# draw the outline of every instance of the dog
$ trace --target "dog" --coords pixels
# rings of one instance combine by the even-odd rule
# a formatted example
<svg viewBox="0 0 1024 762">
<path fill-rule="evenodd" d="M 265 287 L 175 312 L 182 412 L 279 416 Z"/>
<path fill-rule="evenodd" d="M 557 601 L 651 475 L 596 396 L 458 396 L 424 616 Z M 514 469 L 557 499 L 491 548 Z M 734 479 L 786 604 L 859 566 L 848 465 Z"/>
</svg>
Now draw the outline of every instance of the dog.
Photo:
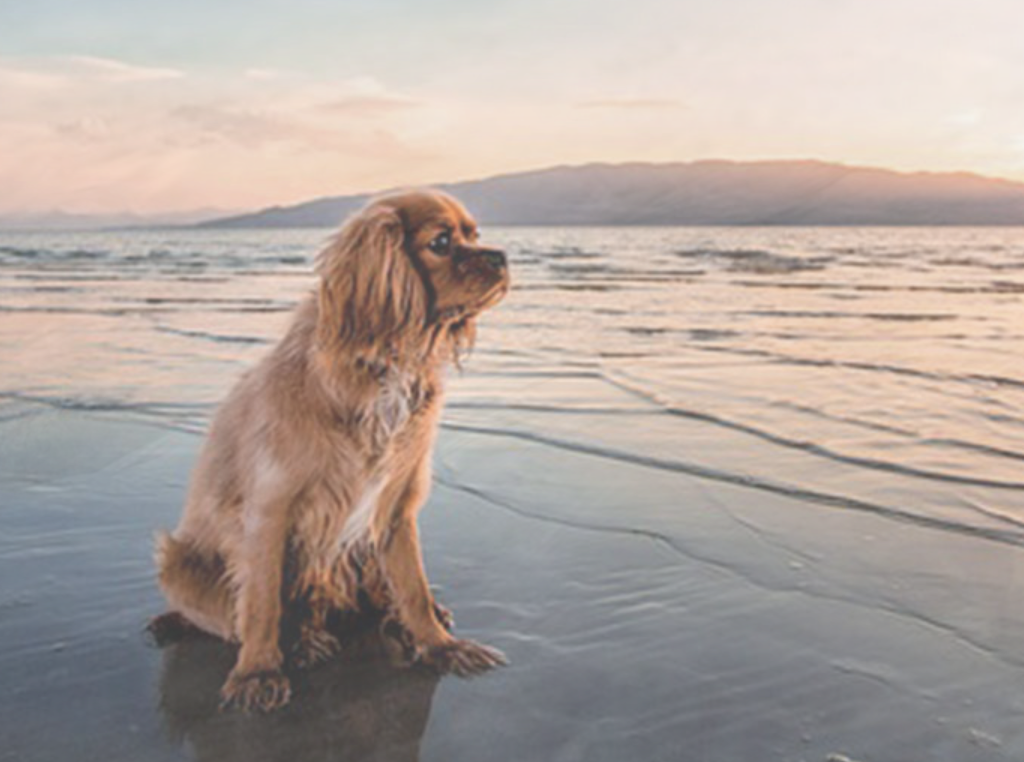
<svg viewBox="0 0 1024 762">
<path fill-rule="evenodd" d="M 431 455 L 443 402 L 443 373 L 473 345 L 477 315 L 501 301 L 511 285 L 505 253 L 479 244 L 476 222 L 459 202 L 441 191 L 402 191 L 377 198 L 349 219 L 315 260 L 320 285 L 299 305 L 285 337 L 237 383 L 217 411 L 192 475 L 182 518 L 173 533 L 158 534 L 156 555 L 159 583 L 174 618 L 238 645 L 237 660 L 220 692 L 224 706 L 269 711 L 288 702 L 292 691 L 283 666 L 306 667 L 334 655 L 342 645 L 326 624 L 331 611 L 354 612 L 364 600 L 399 624 L 416 660 L 441 671 L 467 676 L 506 663 L 501 651 L 451 635 L 450 613 L 434 601 L 424 570 L 416 520 L 431 485 Z M 298 617 L 297 634 L 285 660 L 281 625 L 289 615 Z"/>
</svg>

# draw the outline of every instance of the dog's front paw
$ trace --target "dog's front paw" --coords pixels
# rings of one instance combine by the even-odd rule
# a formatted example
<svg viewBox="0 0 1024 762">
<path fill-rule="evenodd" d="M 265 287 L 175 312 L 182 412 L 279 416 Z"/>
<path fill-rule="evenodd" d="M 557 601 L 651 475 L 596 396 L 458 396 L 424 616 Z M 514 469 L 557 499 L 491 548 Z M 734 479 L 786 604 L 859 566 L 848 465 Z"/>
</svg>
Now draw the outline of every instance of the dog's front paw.
<svg viewBox="0 0 1024 762">
<path fill-rule="evenodd" d="M 292 652 L 292 664 L 301 669 L 306 669 L 320 662 L 325 661 L 337 654 L 341 649 L 341 644 L 339 640 L 328 632 L 322 629 L 304 628 L 301 632 Z"/>
<path fill-rule="evenodd" d="M 470 677 L 508 663 L 504 654 L 497 649 L 466 639 L 452 639 L 446 643 L 426 649 L 419 658 L 422 662 L 442 673 L 452 673 L 462 677 Z"/>
<path fill-rule="evenodd" d="M 289 680 L 279 669 L 248 672 L 240 674 L 233 670 L 221 690 L 221 710 L 236 708 L 245 712 L 258 711 L 269 712 L 282 706 L 290 700 L 291 692 Z"/>
</svg>

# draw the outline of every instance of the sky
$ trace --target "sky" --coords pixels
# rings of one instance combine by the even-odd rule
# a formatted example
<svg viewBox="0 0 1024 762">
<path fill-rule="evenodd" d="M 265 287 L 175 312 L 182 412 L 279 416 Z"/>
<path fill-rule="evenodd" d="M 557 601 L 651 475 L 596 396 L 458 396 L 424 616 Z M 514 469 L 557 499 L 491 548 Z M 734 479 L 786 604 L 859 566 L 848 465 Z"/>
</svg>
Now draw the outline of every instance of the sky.
<svg viewBox="0 0 1024 762">
<path fill-rule="evenodd" d="M 809 158 L 906 170 L 966 171 L 1024 181 L 1024 5 L 1017 0 L 563 0 L 175 0 L 0 0 L 0 214 L 61 210 L 78 213 L 150 213 L 208 208 L 240 210 L 399 186 L 455 181 L 554 165 L 592 162 L 791 159 Z"/>
</svg>

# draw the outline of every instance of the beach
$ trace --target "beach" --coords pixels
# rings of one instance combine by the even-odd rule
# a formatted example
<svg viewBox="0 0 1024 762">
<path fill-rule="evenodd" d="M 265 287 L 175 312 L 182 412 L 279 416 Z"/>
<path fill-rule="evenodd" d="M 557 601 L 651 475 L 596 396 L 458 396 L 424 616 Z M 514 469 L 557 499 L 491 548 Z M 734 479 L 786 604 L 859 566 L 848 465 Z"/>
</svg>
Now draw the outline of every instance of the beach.
<svg viewBox="0 0 1024 762">
<path fill-rule="evenodd" d="M 234 659 L 227 645 L 199 637 L 159 649 L 143 632 L 148 619 L 164 610 L 152 563 L 152 533 L 174 526 L 203 433 L 218 400 L 284 330 L 294 305 L 312 287 L 311 260 L 329 230 L 0 233 L 0 701 L 0 760 L 755 760 L 962 761 L 1024 759 L 1024 422 L 1024 240 L 1019 229 L 918 228 L 502 228 L 483 235 L 508 251 L 515 286 L 505 302 L 482 319 L 476 351 L 449 381 L 431 497 L 420 518 L 428 576 L 456 620 L 456 632 L 503 649 L 510 665 L 469 681 L 393 664 L 371 633 L 357 634 L 341 657 L 297 679 L 293 703 L 270 717 L 217 712 L 217 691 Z"/>
</svg>

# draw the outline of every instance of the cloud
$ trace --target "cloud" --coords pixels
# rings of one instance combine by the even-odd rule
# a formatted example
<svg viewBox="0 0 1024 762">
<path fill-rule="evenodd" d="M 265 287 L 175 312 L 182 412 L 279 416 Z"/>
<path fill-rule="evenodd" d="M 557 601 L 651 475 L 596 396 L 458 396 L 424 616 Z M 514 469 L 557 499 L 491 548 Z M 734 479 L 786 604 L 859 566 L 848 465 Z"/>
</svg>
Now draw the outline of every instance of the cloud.
<svg viewBox="0 0 1024 762">
<path fill-rule="evenodd" d="M 92 141 L 105 140 L 111 137 L 114 133 L 112 126 L 107 119 L 97 116 L 84 116 L 54 125 L 54 132 L 58 135 L 74 140 L 83 140 Z"/>
<path fill-rule="evenodd" d="M 0 57 L 0 145 L 17 146 L 17 151 L 0 151 L 0 209 L 64 207 L 76 211 L 129 208 L 148 210 L 223 204 L 250 206 L 344 190 L 361 190 L 423 178 L 438 160 L 429 139 L 440 110 L 430 103 L 394 90 L 372 77 L 330 78 L 283 70 L 240 67 L 233 72 L 169 68 L 90 56 L 53 56 L 45 57 Z"/>
<path fill-rule="evenodd" d="M 418 108 L 426 105 L 422 101 L 397 92 L 391 91 L 375 78 L 363 76 L 326 84 L 317 89 L 309 91 L 311 110 L 321 115 L 363 118 L 371 117 L 384 117 Z"/>
<path fill-rule="evenodd" d="M 292 141 L 296 136 L 296 129 L 284 120 L 267 112 L 239 106 L 205 104 L 203 105 L 183 105 L 175 108 L 169 113 L 172 118 L 184 123 L 190 129 L 196 131 L 199 135 L 220 139 L 250 147 L 258 147 L 271 143 Z"/>
<path fill-rule="evenodd" d="M 197 145 L 214 142 L 250 149 L 280 148 L 286 150 L 356 156 L 397 158 L 403 156 L 410 157 L 418 154 L 391 130 L 380 124 L 329 123 L 308 110 L 285 108 L 258 108 L 245 104 L 221 104 L 208 103 L 177 106 L 168 115 L 179 126 L 177 141 Z"/>
<path fill-rule="evenodd" d="M 166 111 L 186 139 L 190 135 L 194 143 L 224 142 L 247 147 L 276 146 L 291 149 L 332 151 L 398 151 L 399 155 L 406 154 L 398 135 L 406 121 L 403 112 L 426 105 L 415 99 L 389 90 L 372 78 L 362 77 L 330 82 L 318 81 L 298 76 L 253 76 L 250 69 L 243 82 L 225 83 L 219 93 L 200 101 L 175 99 Z"/>
<path fill-rule="evenodd" d="M 328 114 L 334 114 L 348 116 L 375 116 L 417 108 L 423 104 L 419 101 L 405 96 L 380 93 L 378 94 L 358 94 L 345 96 L 318 106 L 318 110 Z"/>
<path fill-rule="evenodd" d="M 57 89 L 66 86 L 69 82 L 67 78 L 58 74 L 15 66 L 5 66 L 0 66 L 0 88 L 33 91 L 47 91 Z"/>
<path fill-rule="evenodd" d="M 173 79 L 178 79 L 184 76 L 183 72 L 176 69 L 135 65 L 113 59 L 89 56 L 71 56 L 67 59 L 81 74 L 111 83 L 123 83 L 146 82 Z"/>
<path fill-rule="evenodd" d="M 114 59 L 89 56 L 65 56 L 39 59 L 12 60 L 0 62 L 0 88 L 18 90 L 25 93 L 43 93 L 63 88 L 141 83 L 182 79 L 185 72 L 171 68 L 136 65 Z"/>
<path fill-rule="evenodd" d="M 652 98 L 612 98 L 584 101 L 576 104 L 576 108 L 593 109 L 639 110 L 657 110 L 686 108 L 681 101 L 674 99 Z"/>
</svg>

